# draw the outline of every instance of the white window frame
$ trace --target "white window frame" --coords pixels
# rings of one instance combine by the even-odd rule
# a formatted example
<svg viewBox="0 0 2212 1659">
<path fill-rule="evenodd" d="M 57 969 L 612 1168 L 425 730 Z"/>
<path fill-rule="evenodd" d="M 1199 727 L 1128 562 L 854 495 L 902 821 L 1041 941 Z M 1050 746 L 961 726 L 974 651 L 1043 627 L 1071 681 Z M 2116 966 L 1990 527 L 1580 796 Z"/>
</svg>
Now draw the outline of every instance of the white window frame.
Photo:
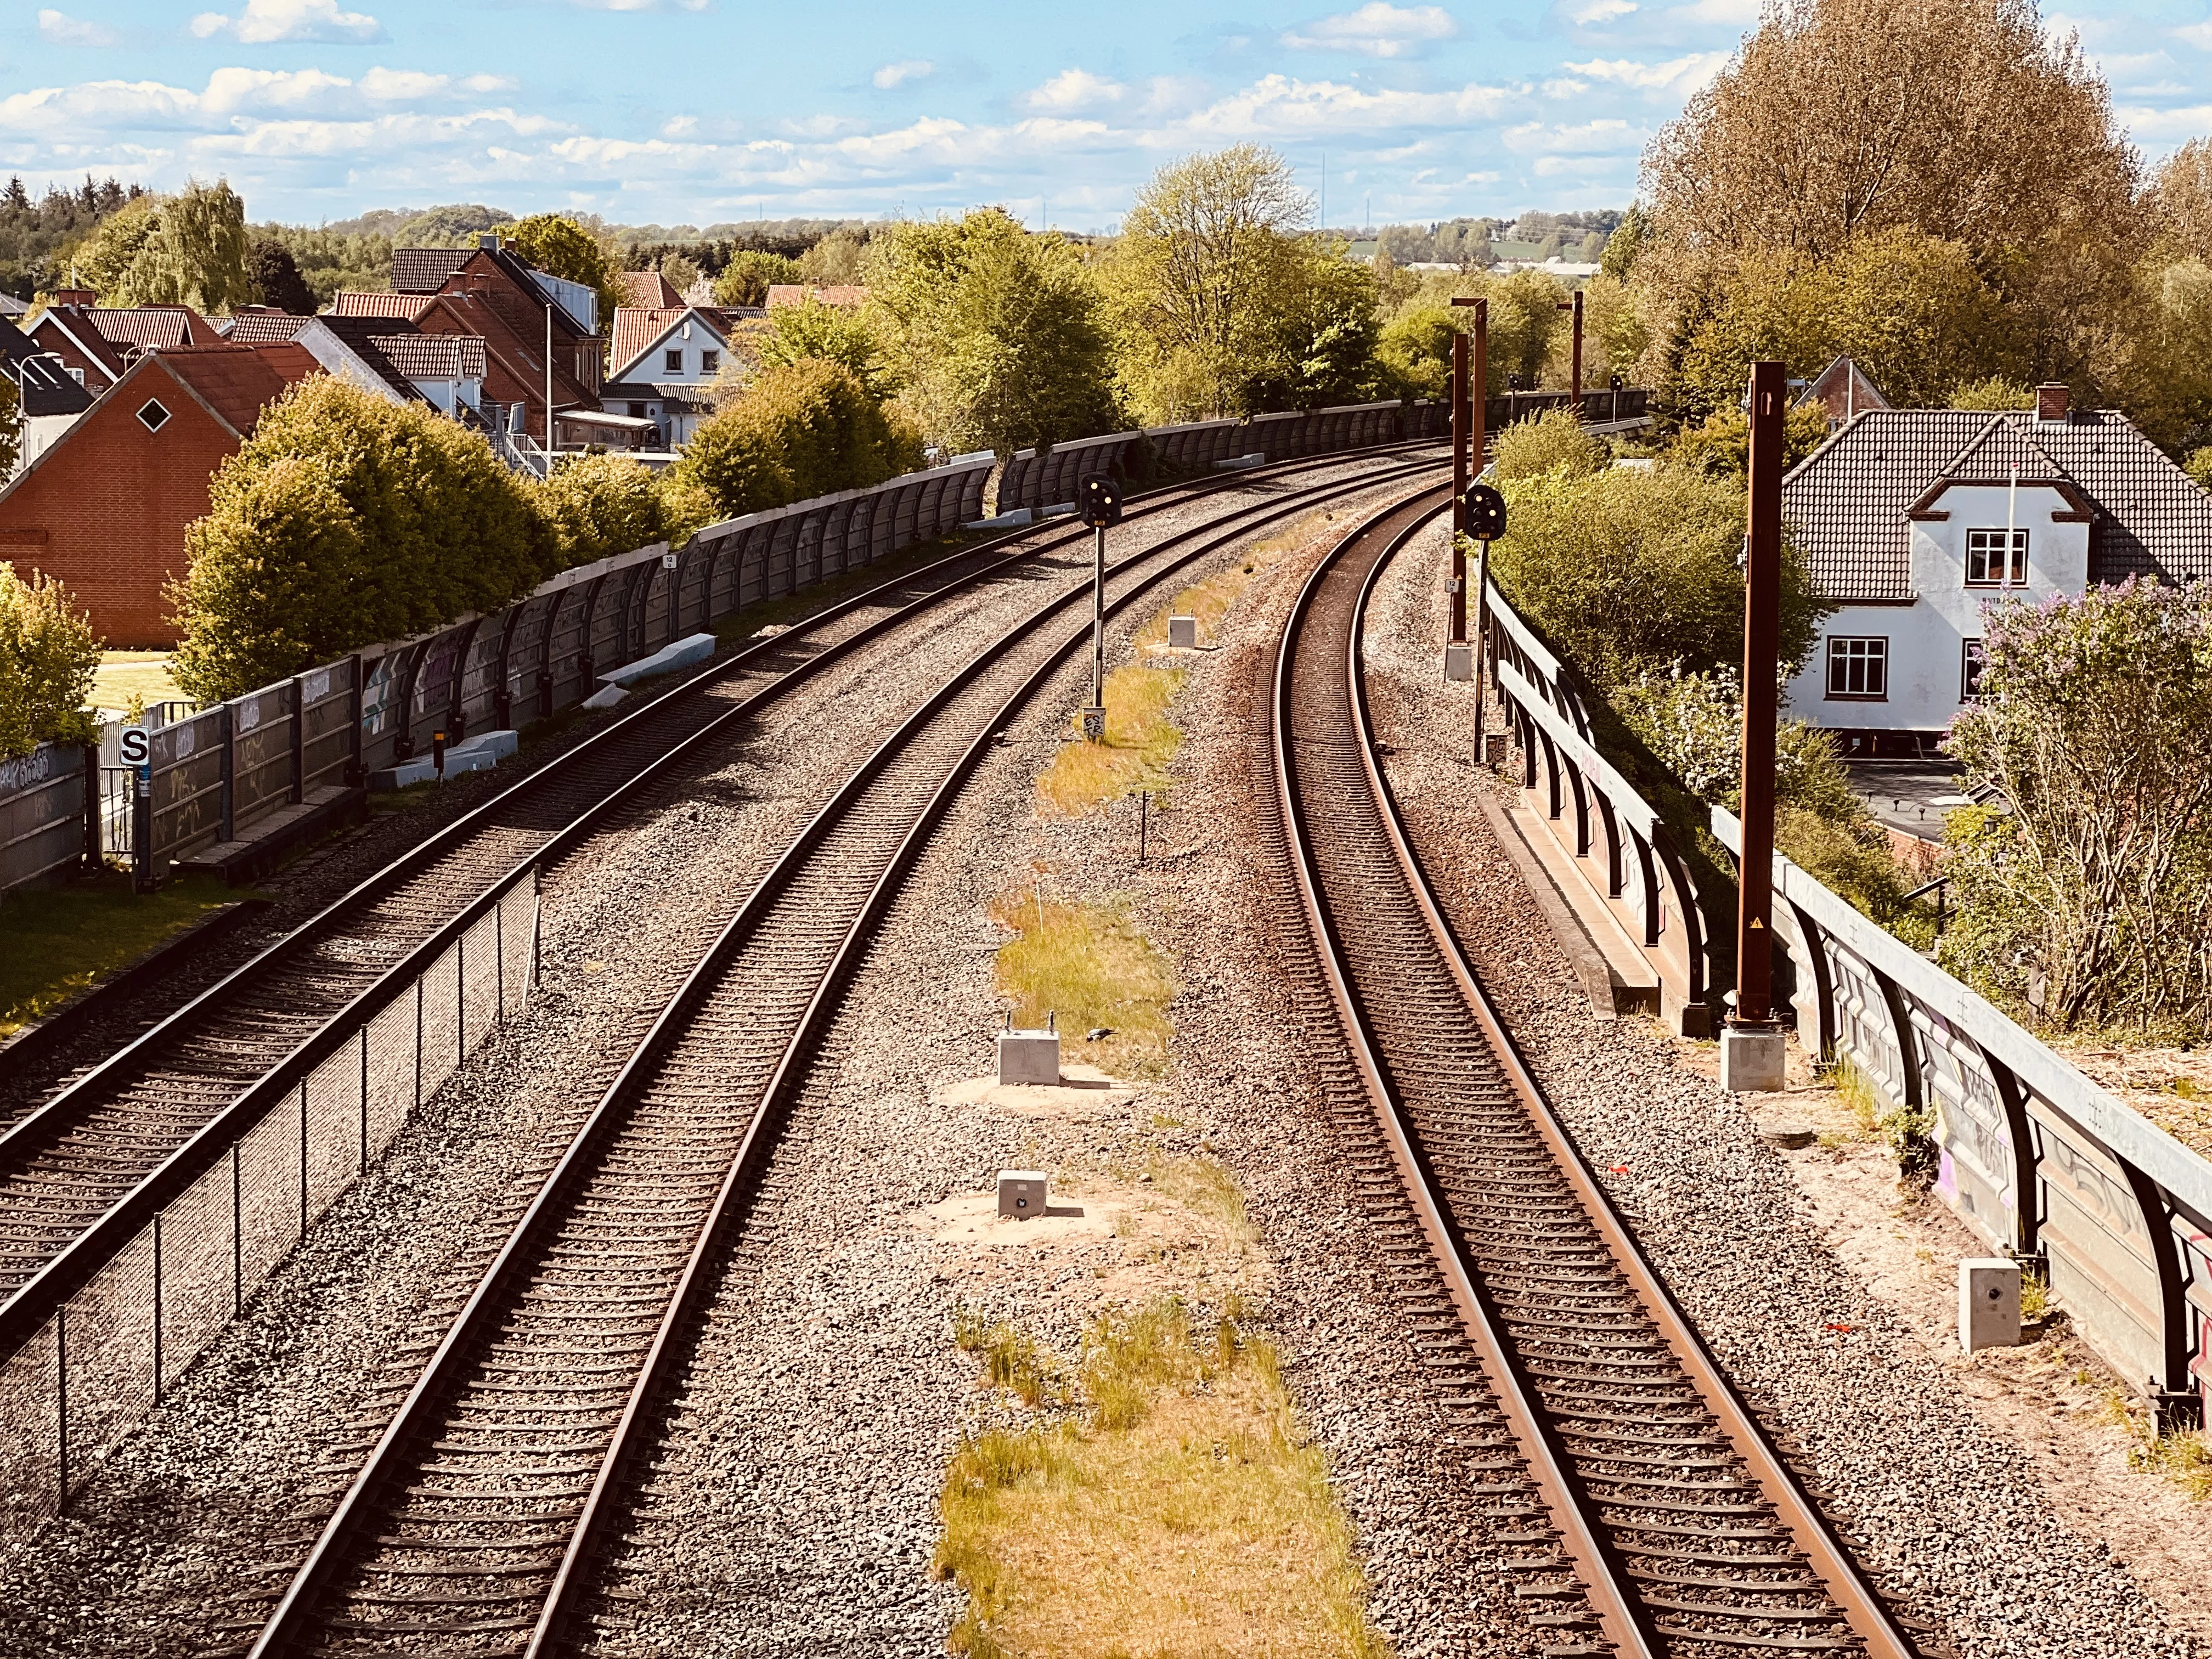
<svg viewBox="0 0 2212 1659">
<path fill-rule="evenodd" d="M 664 373 L 680 374 L 684 373 L 684 353 L 681 349 L 664 349 Z"/>
<path fill-rule="evenodd" d="M 149 398 L 136 412 L 136 417 L 149 434 L 156 434 L 173 418 L 173 412 L 155 398 Z M 155 411 L 155 418 L 149 419 L 148 410 Z"/>
<path fill-rule="evenodd" d="M 1969 529 L 1965 557 L 1966 586 L 1975 587 L 2027 586 L 2029 565 L 2029 530 L 2015 527 L 2011 533 L 2011 578 L 2008 583 L 2002 568 L 1992 574 L 1992 563 L 2002 563 L 2003 545 L 2007 532 L 2001 527 Z"/>
<path fill-rule="evenodd" d="M 1832 635 L 1827 637 L 1826 657 L 1826 696 L 1831 701 L 1887 702 L 1889 636 Z M 1855 678 L 1860 689 L 1850 689 Z"/>
<path fill-rule="evenodd" d="M 700 373 L 703 375 L 711 375 L 719 372 L 720 353 L 717 349 L 702 349 L 700 354 Z"/>
<path fill-rule="evenodd" d="M 1961 659 L 1960 700 L 1962 703 L 1978 701 L 1981 694 L 1978 682 L 1984 665 L 1982 639 L 1969 638 L 1962 641 Z"/>
</svg>

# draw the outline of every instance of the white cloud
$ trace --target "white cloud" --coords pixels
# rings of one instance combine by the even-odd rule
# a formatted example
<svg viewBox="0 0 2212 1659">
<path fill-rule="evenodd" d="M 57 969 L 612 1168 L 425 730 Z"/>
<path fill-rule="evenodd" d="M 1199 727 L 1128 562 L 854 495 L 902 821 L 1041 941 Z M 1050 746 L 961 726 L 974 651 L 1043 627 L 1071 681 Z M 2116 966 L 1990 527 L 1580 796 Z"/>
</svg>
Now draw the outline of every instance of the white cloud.
<svg viewBox="0 0 2212 1659">
<path fill-rule="evenodd" d="M 571 0 L 579 9 L 595 9 L 623 14 L 677 11 L 696 13 L 707 9 L 708 0 Z"/>
<path fill-rule="evenodd" d="M 69 87 L 39 88 L 0 99 L 0 135 L 34 136 L 51 144 L 122 131 L 155 130 L 240 131 L 264 117 L 365 118 L 395 106 L 453 99 L 460 94 L 511 89 L 512 83 L 495 76 L 454 76 L 374 68 L 356 80 L 317 70 L 276 70 L 233 66 L 216 69 L 200 92 L 154 82 L 101 81 Z"/>
<path fill-rule="evenodd" d="M 1684 95 L 1698 89 L 1717 75 L 1729 61 L 1729 53 L 1717 52 L 1692 54 L 1655 64 L 1626 59 L 1606 60 L 1567 64 L 1564 66 L 1576 74 L 1644 90 L 1662 91 Z"/>
<path fill-rule="evenodd" d="M 2160 110 L 2146 106 L 2115 108 L 2115 118 L 2134 139 L 2158 143 L 2176 143 L 2203 134 L 2212 125 L 2212 105 L 2199 104 L 2196 106 Z"/>
<path fill-rule="evenodd" d="M 1415 55 L 1430 43 L 1455 37 L 1459 26 L 1447 11 L 1437 6 L 1401 8 L 1382 0 L 1370 0 L 1355 10 L 1292 28 L 1279 37 L 1279 44 L 1291 49 L 1346 52 L 1389 59 Z"/>
<path fill-rule="evenodd" d="M 1668 18 L 1691 23 L 1747 27 L 1758 23 L 1760 12 L 1760 0 L 1694 0 L 1693 3 L 1672 8 L 1665 14 Z"/>
<path fill-rule="evenodd" d="M 1079 69 L 1070 68 L 1024 94 L 1019 100 L 1023 107 L 1037 111 L 1069 112 L 1089 109 L 1121 101 L 1127 94 L 1127 87 Z"/>
<path fill-rule="evenodd" d="M 1559 77 L 1544 82 L 1541 89 L 1545 96 L 1554 99 L 1565 99 L 1580 96 L 1589 92 L 1589 83 L 1583 81 L 1565 77 Z"/>
<path fill-rule="evenodd" d="M 1516 153 L 1545 155 L 1563 151 L 1580 153 L 1633 154 L 1639 149 L 1644 134 L 1632 129 L 1626 119 L 1605 118 L 1571 126 L 1532 122 L 1508 128 L 1502 136 L 1506 147 Z"/>
<path fill-rule="evenodd" d="M 878 89 L 890 90 L 908 82 L 928 77 L 934 72 L 934 64 L 927 60 L 913 59 L 887 64 L 876 70 L 872 77 L 872 83 Z"/>
<path fill-rule="evenodd" d="M 2174 37 L 2202 50 L 2212 50 L 2212 20 L 2178 27 L 2169 31 Z"/>
<path fill-rule="evenodd" d="M 1340 131 L 1368 136 L 1397 127 L 1463 125 L 1498 118 L 1515 96 L 1505 89 L 1471 84 L 1454 91 L 1428 93 L 1389 88 L 1370 90 L 1337 82 L 1305 82 L 1274 74 L 1192 113 L 1181 125 L 1189 136 L 1224 137 L 1294 136 Z M 1161 135 L 1166 143 L 1176 142 L 1175 132 Z"/>
<path fill-rule="evenodd" d="M 118 37 L 113 29 L 105 25 L 71 18 L 58 10 L 42 9 L 37 15 L 40 34 L 49 43 L 73 46 L 101 47 L 113 45 Z"/>
<path fill-rule="evenodd" d="M 204 40 L 222 33 L 246 44 L 301 41 L 343 43 L 378 41 L 385 38 L 382 25 L 371 15 L 340 10 L 336 0 L 249 0 L 236 17 L 216 12 L 200 13 L 191 22 L 191 33 Z"/>
<path fill-rule="evenodd" d="M 1574 23 L 1585 26 L 1602 25 L 1634 12 L 1638 9 L 1635 0 L 1586 0 L 1583 3 L 1572 9 L 1568 15 Z"/>
</svg>

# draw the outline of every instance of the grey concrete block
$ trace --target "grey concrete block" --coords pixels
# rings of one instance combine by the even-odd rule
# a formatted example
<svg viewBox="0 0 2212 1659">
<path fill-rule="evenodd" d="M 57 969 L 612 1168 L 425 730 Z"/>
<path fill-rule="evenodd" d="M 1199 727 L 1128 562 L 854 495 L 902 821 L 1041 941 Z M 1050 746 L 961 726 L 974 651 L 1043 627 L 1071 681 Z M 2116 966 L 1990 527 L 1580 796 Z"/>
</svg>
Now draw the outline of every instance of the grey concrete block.
<svg viewBox="0 0 2212 1659">
<path fill-rule="evenodd" d="M 998 1176 L 998 1215 L 1003 1218 L 1029 1219 L 1044 1216 L 1048 1206 L 1048 1180 L 1046 1172 L 1032 1170 L 1002 1170 Z"/>
<path fill-rule="evenodd" d="M 448 779 L 468 773 L 494 769 L 499 760 L 514 756 L 519 745 L 519 734 L 509 729 L 480 734 L 447 749 L 442 775 Z M 368 787 L 374 792 L 392 791 L 429 781 L 440 775 L 434 756 L 427 752 L 410 761 L 369 773 Z"/>
<path fill-rule="evenodd" d="M 612 708 L 629 694 L 618 684 L 605 684 L 581 702 L 580 706 L 586 709 L 599 710 Z"/>
<path fill-rule="evenodd" d="M 1000 1032 L 997 1040 L 998 1079 L 1000 1084 L 1056 1085 L 1060 1081 L 1060 1041 L 1056 1032 L 1049 1030 L 1009 1030 Z"/>
<path fill-rule="evenodd" d="M 994 530 L 1019 528 L 1034 522 L 1030 508 L 1020 507 L 991 517 L 965 523 L 962 528 L 972 530 Z"/>
<path fill-rule="evenodd" d="M 1756 1030 L 1725 1026 L 1721 1036 L 1720 1082 L 1723 1089 L 1735 1092 L 1776 1092 L 1786 1087 L 1786 1042 L 1780 1030 Z"/>
<path fill-rule="evenodd" d="M 1168 642 L 1170 647 L 1180 649 L 1195 648 L 1197 645 L 1197 623 L 1194 617 L 1184 616 L 1171 616 L 1169 620 L 1168 631 Z"/>
<path fill-rule="evenodd" d="M 2003 1258 L 1968 1258 L 1959 1263 L 1960 1311 L 1960 1337 L 1962 1351 L 1969 1354 L 1984 1348 L 2018 1346 L 2021 1336 L 2021 1269 L 2017 1262 Z"/>
<path fill-rule="evenodd" d="M 1474 647 L 1468 644 L 1447 644 L 1445 653 L 1445 678 L 1448 682 L 1462 683 L 1469 682 L 1474 678 Z"/>
<path fill-rule="evenodd" d="M 602 685 L 627 686 L 635 681 L 672 672 L 705 660 L 712 656 L 717 641 L 712 633 L 699 633 L 674 641 L 658 652 L 599 676 Z"/>
</svg>

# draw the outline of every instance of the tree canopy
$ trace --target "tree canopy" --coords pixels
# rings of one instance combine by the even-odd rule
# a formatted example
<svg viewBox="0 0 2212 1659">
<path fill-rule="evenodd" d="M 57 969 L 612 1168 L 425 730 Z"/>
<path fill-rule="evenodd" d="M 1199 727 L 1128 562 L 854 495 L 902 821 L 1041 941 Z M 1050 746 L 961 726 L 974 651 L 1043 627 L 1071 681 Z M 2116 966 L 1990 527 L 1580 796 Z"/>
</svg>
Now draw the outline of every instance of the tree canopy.
<svg viewBox="0 0 2212 1659">
<path fill-rule="evenodd" d="M 611 336 L 613 311 L 625 298 L 619 286 L 620 264 L 609 246 L 585 226 L 565 216 L 541 213 L 496 228 L 496 234 L 514 240 L 515 252 L 526 264 L 548 274 L 593 289 L 599 297 L 599 332 Z"/>
<path fill-rule="evenodd" d="M 66 262 L 76 281 L 97 292 L 103 305 L 185 304 L 204 313 L 220 313 L 253 299 L 247 268 L 249 245 L 242 201 L 223 179 L 210 185 L 193 181 L 176 197 L 140 196 L 103 221 L 83 243 L 69 252 Z"/>
<path fill-rule="evenodd" d="M 0 562 L 0 758 L 18 757 L 44 741 L 90 742 L 95 732 L 84 710 L 103 644 L 65 586 L 34 572 L 27 582 L 7 562 Z"/>
<path fill-rule="evenodd" d="M 864 488 L 916 467 L 921 459 L 919 435 L 894 419 L 847 366 L 823 357 L 763 369 L 741 397 L 701 426 L 669 476 L 680 520 L 698 518 L 694 499 L 716 518 L 736 517 L 845 489 Z"/>
</svg>

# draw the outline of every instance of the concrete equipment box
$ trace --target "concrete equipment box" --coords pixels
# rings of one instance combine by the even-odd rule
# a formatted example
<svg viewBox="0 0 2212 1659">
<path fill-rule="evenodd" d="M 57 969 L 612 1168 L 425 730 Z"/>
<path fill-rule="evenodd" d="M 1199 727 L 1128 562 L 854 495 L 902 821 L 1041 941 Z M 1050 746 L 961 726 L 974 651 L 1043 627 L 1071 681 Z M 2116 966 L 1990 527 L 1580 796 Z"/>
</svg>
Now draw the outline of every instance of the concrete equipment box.
<svg viewBox="0 0 2212 1659">
<path fill-rule="evenodd" d="M 1000 1084 L 1057 1085 L 1060 1081 L 1060 1040 L 1054 1030 L 1008 1030 L 997 1034 L 998 1080 Z"/>
<path fill-rule="evenodd" d="M 1969 1354 L 1984 1348 L 2019 1346 L 2021 1335 L 2021 1269 L 2017 1261 L 2001 1258 L 1963 1259 L 1959 1265 L 1960 1306 L 1960 1336 L 1962 1350 Z"/>
<path fill-rule="evenodd" d="M 1171 616 L 1169 619 L 1169 644 L 1171 648 L 1181 649 L 1195 648 L 1198 643 L 1196 617 L 1189 616 Z"/>
<path fill-rule="evenodd" d="M 998 1215 L 1002 1218 L 1030 1219 L 1045 1215 L 1048 1205 L 1048 1176 L 1045 1172 L 1031 1170 L 1002 1170 L 998 1178 Z"/>
</svg>

